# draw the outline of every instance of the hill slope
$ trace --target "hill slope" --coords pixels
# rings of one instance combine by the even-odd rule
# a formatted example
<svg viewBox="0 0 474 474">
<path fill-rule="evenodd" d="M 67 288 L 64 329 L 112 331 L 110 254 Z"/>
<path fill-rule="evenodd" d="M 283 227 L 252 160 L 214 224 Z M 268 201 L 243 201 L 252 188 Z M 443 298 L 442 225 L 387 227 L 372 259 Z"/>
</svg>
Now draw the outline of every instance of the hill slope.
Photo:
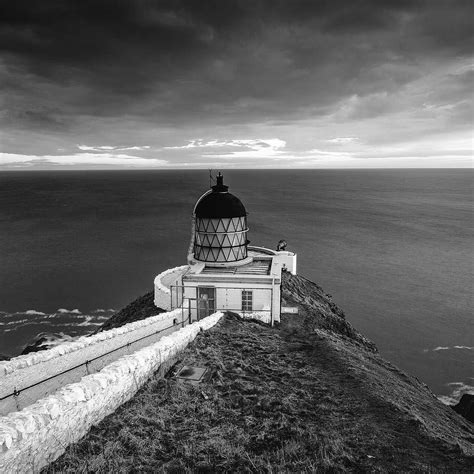
<svg viewBox="0 0 474 474">
<path fill-rule="evenodd" d="M 183 354 L 179 365 L 207 366 L 212 370 L 212 377 L 198 386 L 180 384 L 172 377 L 165 379 L 152 378 L 135 397 L 96 427 L 79 443 L 71 447 L 48 470 L 126 471 L 131 470 L 290 471 L 334 470 L 339 471 L 433 471 L 470 472 L 474 466 L 474 431 L 471 425 L 451 409 L 441 404 L 425 386 L 381 358 L 372 343 L 359 334 L 345 321 L 343 314 L 317 285 L 303 278 L 286 274 L 284 281 L 284 298 L 288 304 L 298 304 L 301 313 L 284 317 L 279 329 L 270 328 L 258 322 L 241 320 L 238 316 L 230 314 L 216 327 L 198 337 Z"/>
<path fill-rule="evenodd" d="M 140 297 L 135 300 L 109 318 L 99 329 L 98 332 L 116 328 L 128 323 L 144 319 L 151 316 L 164 312 L 164 310 L 156 307 L 154 304 L 154 293 L 151 291 Z"/>
</svg>

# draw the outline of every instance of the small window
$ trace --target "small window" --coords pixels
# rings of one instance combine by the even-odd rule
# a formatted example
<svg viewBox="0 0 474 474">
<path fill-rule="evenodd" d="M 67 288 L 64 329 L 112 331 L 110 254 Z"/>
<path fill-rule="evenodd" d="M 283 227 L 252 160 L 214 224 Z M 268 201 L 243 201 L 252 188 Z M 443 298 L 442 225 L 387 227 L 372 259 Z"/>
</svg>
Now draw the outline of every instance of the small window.
<svg viewBox="0 0 474 474">
<path fill-rule="evenodd" d="M 248 290 L 243 290 L 242 293 L 242 310 L 245 311 L 252 311 L 253 305 L 253 292 Z"/>
</svg>

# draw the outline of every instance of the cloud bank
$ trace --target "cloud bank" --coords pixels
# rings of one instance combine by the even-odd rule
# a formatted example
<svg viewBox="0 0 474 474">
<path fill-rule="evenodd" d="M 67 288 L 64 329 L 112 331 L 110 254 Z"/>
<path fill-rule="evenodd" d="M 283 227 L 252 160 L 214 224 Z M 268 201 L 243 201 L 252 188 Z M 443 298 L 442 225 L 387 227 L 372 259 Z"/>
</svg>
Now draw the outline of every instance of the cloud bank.
<svg viewBox="0 0 474 474">
<path fill-rule="evenodd" d="M 473 55 L 472 2 L 466 0 L 406 1 L 343 1 L 321 2 L 298 0 L 240 2 L 236 0 L 222 2 L 179 0 L 149 2 L 100 0 L 51 0 L 43 2 L 0 1 L 0 169 L 151 167 L 265 166 L 284 167 L 329 167 L 472 166 L 472 105 Z M 276 137 L 272 143 L 260 137 Z"/>
</svg>

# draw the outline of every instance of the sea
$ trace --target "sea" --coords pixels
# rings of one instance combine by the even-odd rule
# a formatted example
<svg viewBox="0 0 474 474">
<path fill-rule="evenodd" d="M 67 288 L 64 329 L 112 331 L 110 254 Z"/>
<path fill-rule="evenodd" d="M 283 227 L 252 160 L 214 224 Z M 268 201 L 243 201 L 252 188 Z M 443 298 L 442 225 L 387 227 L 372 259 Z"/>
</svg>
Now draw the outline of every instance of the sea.
<svg viewBox="0 0 474 474">
<path fill-rule="evenodd" d="M 224 170 L 224 180 L 247 207 L 250 244 L 275 248 L 280 238 L 288 241 L 288 250 L 298 253 L 298 272 L 322 286 L 345 312 L 348 321 L 377 344 L 382 356 L 426 384 L 444 403 L 455 403 L 463 393 L 474 393 L 473 254 L 473 211 L 474 171 L 470 169 L 411 169 L 407 170 Z M 66 340 L 94 331 L 117 310 L 152 289 L 154 276 L 167 268 L 185 264 L 190 237 L 193 204 L 209 186 L 209 170 L 165 171 L 14 171 L 0 173 L 0 354 L 16 357 L 38 333 L 58 333 Z"/>
</svg>

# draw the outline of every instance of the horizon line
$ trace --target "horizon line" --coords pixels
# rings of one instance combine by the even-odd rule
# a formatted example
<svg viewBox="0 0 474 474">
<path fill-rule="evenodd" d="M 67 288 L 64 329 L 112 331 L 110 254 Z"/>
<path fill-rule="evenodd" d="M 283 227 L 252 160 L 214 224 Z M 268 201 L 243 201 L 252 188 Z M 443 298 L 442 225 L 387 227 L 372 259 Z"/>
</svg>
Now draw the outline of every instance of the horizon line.
<svg viewBox="0 0 474 474">
<path fill-rule="evenodd" d="M 339 167 L 329 168 L 305 167 L 298 168 L 292 167 L 278 167 L 270 168 L 266 167 L 258 168 L 239 168 L 233 167 L 229 168 L 225 167 L 201 168 L 184 167 L 168 168 L 158 168 L 154 167 L 148 168 L 76 168 L 72 169 L 62 168 L 36 169 L 15 168 L 5 169 L 0 169 L 0 173 L 5 172 L 48 172 L 55 171 L 64 172 L 87 171 L 110 171 L 114 172 L 127 171 L 205 171 L 214 170 L 237 171 L 286 171 L 290 170 L 295 171 L 299 170 L 322 171 L 356 171 L 379 170 L 474 170 L 474 166 L 458 167 L 366 167 L 352 167 L 343 168 Z"/>
</svg>

